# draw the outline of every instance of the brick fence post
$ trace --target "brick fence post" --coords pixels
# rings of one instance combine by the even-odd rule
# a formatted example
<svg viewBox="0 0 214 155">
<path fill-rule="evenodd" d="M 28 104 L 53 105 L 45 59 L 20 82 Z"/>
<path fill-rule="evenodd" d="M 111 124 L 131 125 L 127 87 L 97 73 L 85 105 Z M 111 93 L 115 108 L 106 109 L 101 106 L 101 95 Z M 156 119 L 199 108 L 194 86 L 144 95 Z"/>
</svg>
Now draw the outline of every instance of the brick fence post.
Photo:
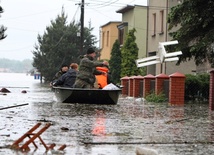
<svg viewBox="0 0 214 155">
<path fill-rule="evenodd" d="M 121 79 L 121 85 L 123 86 L 122 91 L 122 95 L 126 95 L 124 96 L 128 95 L 128 91 L 129 87 L 128 89 L 129 85 L 129 77 L 127 76 L 123 77 Z"/>
<path fill-rule="evenodd" d="M 169 103 L 172 105 L 184 105 L 184 101 L 185 87 L 185 75 L 178 72 L 175 73 L 170 75 L 169 74 L 170 79 L 169 90 Z"/>
<path fill-rule="evenodd" d="M 136 97 L 142 97 L 140 94 L 140 90 L 144 88 L 139 88 L 142 86 L 140 84 L 142 80 L 143 82 L 144 78 L 145 77 L 138 75 L 138 76 L 134 76 L 133 79 L 134 80 L 133 83 L 133 88 L 134 92 L 133 90 L 133 96 Z"/>
<path fill-rule="evenodd" d="M 151 80 L 154 80 L 155 78 L 155 76 L 150 74 L 149 74 L 145 76 L 144 77 L 144 81 L 143 96 L 144 98 L 151 93 Z"/>
<path fill-rule="evenodd" d="M 161 93 L 165 93 L 163 92 L 164 90 L 164 81 L 169 79 L 169 76 L 165 74 L 159 74 L 158 76 L 157 74 L 155 81 L 156 79 L 155 86 L 155 94 L 157 95 Z"/>
<path fill-rule="evenodd" d="M 209 108 L 210 110 L 214 110 L 214 70 L 211 70 L 210 73 L 210 81 L 209 96 Z"/>
<path fill-rule="evenodd" d="M 133 86 L 134 76 L 130 76 L 132 77 L 129 77 L 129 83 L 128 96 L 133 97 Z"/>
</svg>

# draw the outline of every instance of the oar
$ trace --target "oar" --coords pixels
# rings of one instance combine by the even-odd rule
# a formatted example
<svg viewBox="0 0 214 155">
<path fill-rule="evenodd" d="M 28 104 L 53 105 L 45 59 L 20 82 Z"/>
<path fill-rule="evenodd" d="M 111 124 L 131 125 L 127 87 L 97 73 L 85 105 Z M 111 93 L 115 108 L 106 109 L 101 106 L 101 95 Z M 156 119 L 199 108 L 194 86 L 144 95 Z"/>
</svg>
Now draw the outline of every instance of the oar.
<svg viewBox="0 0 214 155">
<path fill-rule="evenodd" d="M 21 104 L 13 106 L 11 106 L 0 108 L 0 110 L 8 109 L 11 108 L 15 108 L 16 107 L 28 105 L 28 103 L 24 104 Z"/>
</svg>

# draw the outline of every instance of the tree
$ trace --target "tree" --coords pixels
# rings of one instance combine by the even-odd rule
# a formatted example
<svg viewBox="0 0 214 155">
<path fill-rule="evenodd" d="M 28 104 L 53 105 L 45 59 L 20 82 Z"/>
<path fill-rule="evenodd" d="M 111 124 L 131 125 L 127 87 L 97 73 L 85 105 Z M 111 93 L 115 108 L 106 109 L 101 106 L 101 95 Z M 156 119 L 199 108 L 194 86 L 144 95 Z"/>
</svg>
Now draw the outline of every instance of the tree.
<svg viewBox="0 0 214 155">
<path fill-rule="evenodd" d="M 38 35 L 37 39 L 39 44 L 35 46 L 35 51 L 33 51 L 33 55 L 34 55 L 33 59 L 34 61 L 33 66 L 37 68 L 39 70 L 46 81 L 51 81 L 54 74 L 58 71 L 60 67 L 63 63 L 68 63 L 65 61 L 65 57 L 66 53 L 69 49 L 64 45 L 67 41 L 67 39 L 65 39 L 67 36 L 66 17 L 63 11 L 60 17 L 59 15 L 58 15 L 55 21 L 51 21 L 51 26 L 47 27 L 46 26 L 46 31 L 43 36 L 39 35 Z"/>
<path fill-rule="evenodd" d="M 128 76 L 139 75 L 141 73 L 140 70 L 141 69 L 138 69 L 136 65 L 135 60 L 138 59 L 138 50 L 139 50 L 136 43 L 135 42 L 136 38 L 134 34 L 137 31 L 134 29 L 130 30 L 127 36 L 124 44 L 121 50 L 122 61 L 121 64 L 121 77 Z"/>
<path fill-rule="evenodd" d="M 1 40 L 7 37 L 7 35 L 5 35 L 5 31 L 8 29 L 2 25 L 0 25 L 0 40 Z M 3 13 L 3 9 L 0 5 L 0 14 Z"/>
<path fill-rule="evenodd" d="M 56 21 L 51 21 L 51 25 L 48 27 L 46 27 L 46 31 L 45 31 L 43 36 L 39 35 L 38 34 L 37 40 L 38 38 L 38 43 L 39 44 L 35 45 L 35 49 L 33 52 L 34 57 L 33 58 L 33 66 L 37 68 L 41 73 L 41 74 L 45 79 L 45 81 L 51 81 L 55 73 L 60 69 L 61 65 L 65 64 L 70 65 L 71 62 L 76 62 L 77 63 L 79 62 L 80 50 L 80 39 L 81 38 L 77 37 L 77 33 L 79 30 L 79 25 L 78 25 L 73 22 L 69 24 L 67 24 L 67 15 L 66 17 L 64 12 L 63 10 L 60 16 L 59 14 L 55 20 Z M 84 38 L 86 38 L 84 41 L 84 48 L 86 48 L 90 46 L 95 46 L 93 45 L 97 42 L 95 36 L 91 34 L 92 29 L 85 28 L 85 33 Z M 88 49 L 84 49 L 85 52 Z"/>
<path fill-rule="evenodd" d="M 179 59 L 178 64 L 184 61 L 189 60 L 193 58 L 195 61 L 196 65 L 202 64 L 204 62 L 209 61 L 214 66 L 214 42 L 213 44 L 214 36 L 214 18 L 213 14 L 214 10 L 214 0 L 184 0 L 182 4 L 172 7 L 168 17 L 169 29 L 170 31 L 176 26 L 178 30 L 170 33 L 174 40 L 178 40 L 179 44 L 172 50 L 181 50 L 183 54 Z"/>
<path fill-rule="evenodd" d="M 115 84 L 120 82 L 121 66 L 121 57 L 120 44 L 118 40 L 116 40 L 113 45 L 111 52 L 111 56 L 109 62 L 110 70 L 111 74 L 111 78 L 113 82 L 114 84 L 115 82 Z"/>
</svg>

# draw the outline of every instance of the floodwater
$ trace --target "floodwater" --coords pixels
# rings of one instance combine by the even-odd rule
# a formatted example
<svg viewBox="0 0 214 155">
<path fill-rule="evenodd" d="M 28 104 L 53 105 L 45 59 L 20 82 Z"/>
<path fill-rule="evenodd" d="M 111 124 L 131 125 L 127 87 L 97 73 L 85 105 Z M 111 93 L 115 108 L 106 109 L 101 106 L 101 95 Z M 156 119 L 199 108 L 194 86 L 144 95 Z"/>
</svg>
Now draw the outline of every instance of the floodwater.
<svg viewBox="0 0 214 155">
<path fill-rule="evenodd" d="M 37 155 L 61 154 L 68 155 L 135 155 L 136 146 L 138 147 L 157 151 L 159 155 L 209 155 L 214 154 L 214 112 L 209 110 L 208 103 L 201 103 L 187 104 L 183 107 L 171 106 L 165 103 L 159 104 L 146 103 L 143 99 L 136 99 L 128 97 L 120 97 L 117 105 L 98 105 L 58 103 L 55 98 L 53 93 L 48 85 L 40 84 L 39 80 L 34 80 L 33 76 L 28 76 L 24 74 L 10 73 L 0 73 L 0 88 L 7 87 L 11 92 L 6 95 L 0 94 L 0 109 L 6 107 L 24 104 L 29 104 L 22 106 L 0 110 L 0 155 L 20 155 L 24 154 Z M 13 143 L 30 129 L 38 123 L 41 123 L 40 129 L 44 127 L 48 122 L 52 125 L 44 132 L 40 136 L 44 143 L 48 146 L 54 142 L 56 145 L 53 150 L 46 151 L 40 140 L 37 138 L 34 143 L 38 146 L 37 150 L 33 144 L 29 144 L 30 152 L 21 152 L 9 148 Z M 65 143 L 67 147 L 62 151 L 56 150 Z M 21 93 L 22 90 L 26 90 L 28 93 Z M 24 145 L 21 142 L 19 146 Z M 35 133 L 39 132 L 36 129 Z M 28 138 L 23 141 L 24 143 Z"/>
</svg>

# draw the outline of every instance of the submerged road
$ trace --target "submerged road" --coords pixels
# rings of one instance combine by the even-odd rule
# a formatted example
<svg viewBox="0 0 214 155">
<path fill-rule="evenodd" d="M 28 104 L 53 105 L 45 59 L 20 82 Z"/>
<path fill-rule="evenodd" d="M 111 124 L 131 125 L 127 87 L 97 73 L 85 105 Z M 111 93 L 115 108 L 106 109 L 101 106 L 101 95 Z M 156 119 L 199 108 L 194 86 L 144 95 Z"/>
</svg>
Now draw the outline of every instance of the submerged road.
<svg viewBox="0 0 214 155">
<path fill-rule="evenodd" d="M 9 149 L 7 145 L 10 145 L 36 124 L 40 121 L 44 126 L 47 122 L 52 124 L 41 136 L 45 143 L 48 145 L 55 143 L 54 150 L 47 152 L 44 147 L 38 139 L 34 141 L 38 145 L 38 149 L 34 150 L 34 145 L 30 144 L 30 154 L 38 155 L 43 154 L 88 155 L 135 155 L 136 147 L 154 150 L 160 155 L 209 155 L 214 154 L 214 112 L 209 111 L 208 104 L 187 104 L 183 107 L 170 106 L 166 103 L 156 104 L 148 103 L 140 99 L 126 98 L 121 97 L 117 105 L 102 105 L 74 104 L 58 103 L 54 102 L 48 103 L 41 102 L 30 103 L 29 105 L 0 111 L 0 155 L 6 154 L 11 155 L 20 153 L 15 150 Z M 56 151 L 63 143 L 67 146 L 63 151 Z"/>
</svg>

